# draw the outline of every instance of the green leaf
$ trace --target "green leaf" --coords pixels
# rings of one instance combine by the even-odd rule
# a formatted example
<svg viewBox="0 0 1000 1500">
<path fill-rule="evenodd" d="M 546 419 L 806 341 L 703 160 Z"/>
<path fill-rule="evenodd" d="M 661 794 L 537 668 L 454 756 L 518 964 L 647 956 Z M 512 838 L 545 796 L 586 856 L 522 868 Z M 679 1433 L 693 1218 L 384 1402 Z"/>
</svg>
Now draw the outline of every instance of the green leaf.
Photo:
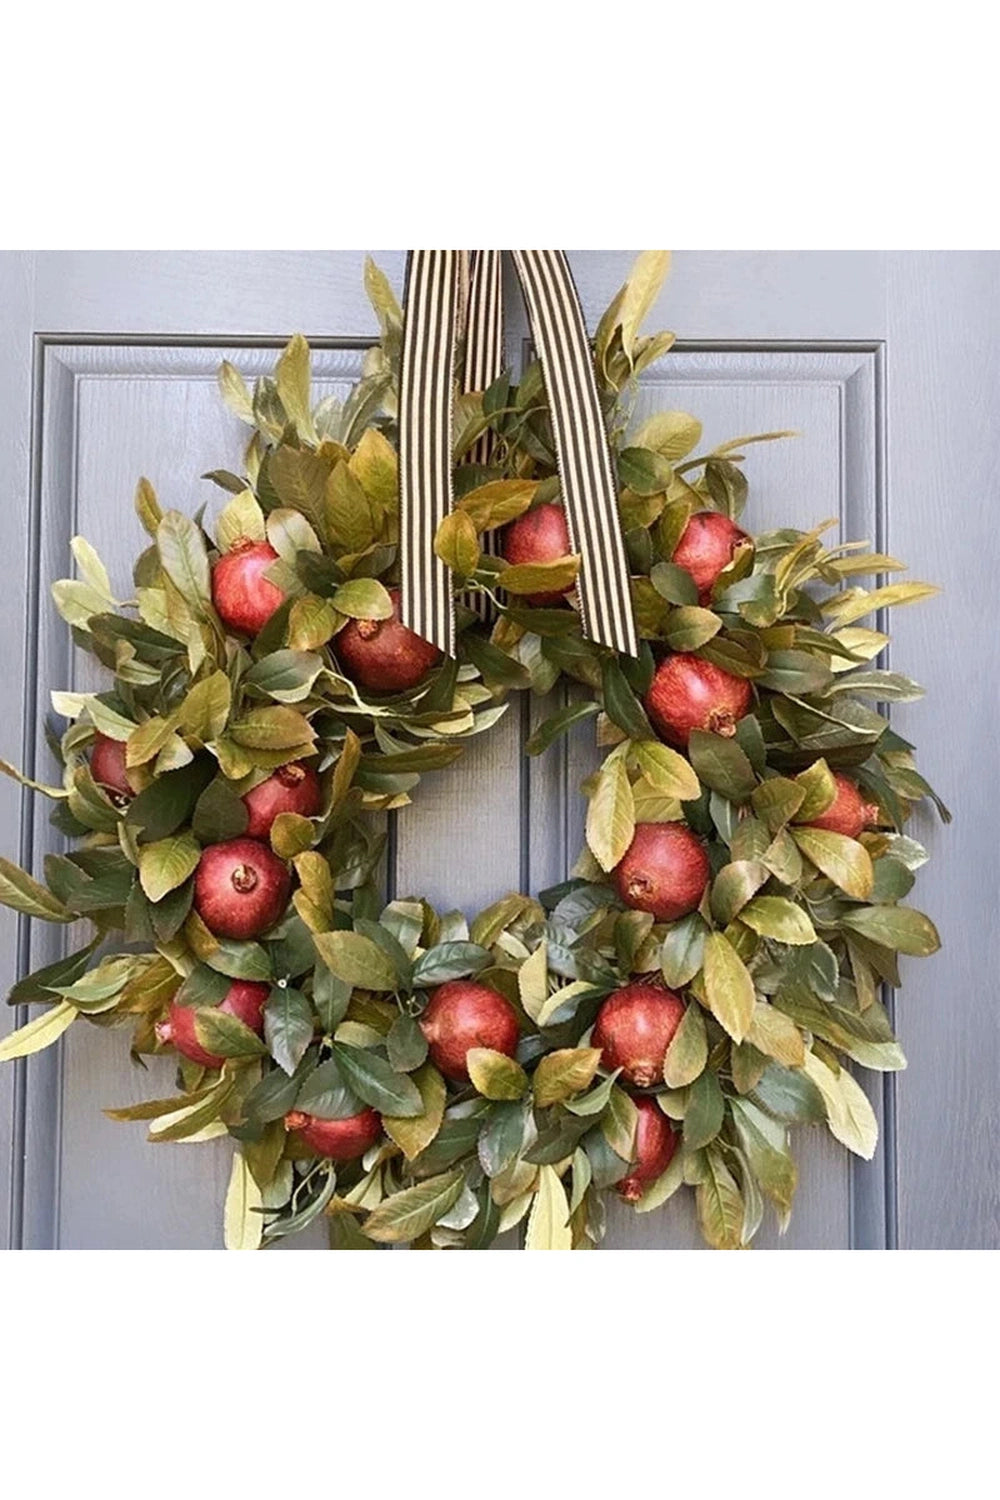
<svg viewBox="0 0 1000 1500">
<path fill-rule="evenodd" d="M 343 1072 L 336 1058 L 329 1058 L 307 1075 L 295 1099 L 296 1108 L 322 1119 L 347 1119 L 361 1111 L 363 1103 L 346 1082 Z"/>
<path fill-rule="evenodd" d="M 714 637 L 721 628 L 722 622 L 718 615 L 707 609 L 693 605 L 673 608 L 660 632 L 672 650 L 679 652 L 690 652 L 704 645 Z"/>
<path fill-rule="evenodd" d="M 139 853 L 139 880 L 145 895 L 154 904 L 184 883 L 197 867 L 201 856 L 201 847 L 191 834 L 183 833 L 141 846 Z"/>
<path fill-rule="evenodd" d="M 753 1099 L 771 1115 L 783 1121 L 798 1123 L 814 1123 L 826 1119 L 826 1111 L 822 1096 L 816 1086 L 803 1070 L 771 1064 L 758 1081 L 753 1091 Z"/>
<path fill-rule="evenodd" d="M 805 795 L 795 815 L 797 821 L 808 823 L 816 819 L 832 805 L 836 795 L 836 782 L 825 760 L 819 759 L 797 775 L 795 779 L 797 784 L 804 789 Z"/>
<path fill-rule="evenodd" d="M 755 998 L 753 981 L 739 956 L 723 933 L 713 932 L 706 937 L 704 960 L 704 975 L 706 995 L 711 1011 L 727 1033 L 737 1042 L 741 1042 L 746 1035 L 753 1013 Z"/>
<path fill-rule="evenodd" d="M 230 727 L 230 736 L 236 744 L 251 750 L 279 750 L 292 749 L 312 743 L 315 738 L 315 731 L 302 714 L 290 707 L 280 706 L 269 706 L 252 709 Z"/>
<path fill-rule="evenodd" d="M 632 789 L 622 757 L 613 753 L 604 763 L 599 774 L 597 785 L 589 803 L 586 822 L 586 834 L 588 846 L 603 869 L 609 872 L 621 860 L 632 841 L 635 829 L 635 807 Z"/>
<path fill-rule="evenodd" d="M 688 756 L 701 782 L 736 803 L 746 802 L 757 785 L 757 779 L 747 755 L 736 741 L 710 732 L 696 730 L 691 732 L 688 747 Z"/>
<path fill-rule="evenodd" d="M 333 1052 L 350 1087 L 368 1104 L 380 1113 L 393 1117 L 415 1118 L 424 1114 L 424 1103 L 417 1086 L 409 1076 L 397 1072 L 376 1052 L 335 1042 L 331 1045 Z"/>
<path fill-rule="evenodd" d="M 797 1183 L 797 1171 L 795 1163 L 788 1149 L 787 1136 L 784 1126 L 777 1124 L 746 1099 L 732 1100 L 733 1119 L 742 1145 L 752 1169 L 763 1191 L 784 1216 L 790 1212 Z"/>
<path fill-rule="evenodd" d="M 194 1032 L 200 1046 L 212 1054 L 226 1058 L 258 1057 L 267 1051 L 259 1037 L 236 1016 L 216 1008 L 194 1008 Z"/>
<path fill-rule="evenodd" d="M 375 578 L 354 578 L 339 586 L 332 598 L 333 607 L 343 615 L 356 619 L 387 620 L 393 616 L 392 600 L 385 586 Z"/>
<path fill-rule="evenodd" d="M 855 899 L 864 900 L 870 896 L 873 886 L 874 874 L 869 854 L 863 845 L 845 835 L 826 830 L 796 827 L 790 830 L 795 843 L 810 862 L 845 893 Z"/>
<path fill-rule="evenodd" d="M 489 951 L 478 944 L 466 941 L 452 941 L 438 944 L 426 950 L 417 960 L 414 966 L 412 979 L 414 987 L 429 987 L 477 973 L 491 962 Z"/>
<path fill-rule="evenodd" d="M 806 793 L 804 787 L 796 781 L 779 776 L 775 776 L 763 781 L 753 792 L 751 801 L 756 815 L 764 822 L 771 833 L 775 834 L 795 816 L 803 804 Z"/>
<path fill-rule="evenodd" d="M 633 1158 L 638 1120 L 638 1112 L 634 1102 L 624 1090 L 616 1086 L 610 1090 L 608 1108 L 601 1121 L 602 1132 L 607 1143 L 615 1154 L 627 1162 Z"/>
<path fill-rule="evenodd" d="M 263 542 L 266 535 L 264 514 L 252 490 L 242 487 L 225 506 L 218 517 L 215 529 L 218 546 L 222 554 L 231 551 L 238 545 L 247 541 Z"/>
<path fill-rule="evenodd" d="M 244 679 L 245 684 L 255 688 L 281 703 L 289 704 L 301 701 L 308 696 L 323 666 L 322 658 L 314 653 L 289 649 L 282 649 L 265 656 L 252 667 Z"/>
<path fill-rule="evenodd" d="M 688 1003 L 683 1017 L 667 1049 L 664 1061 L 663 1075 L 668 1087 L 675 1089 L 685 1087 L 695 1081 L 704 1070 L 708 1055 L 707 1035 L 704 1020 L 699 1005 L 693 1001 Z"/>
<path fill-rule="evenodd" d="M 24 871 L 5 858 L 0 857 L 0 903 L 26 915 L 57 923 L 71 923 L 76 918 L 55 896 Z"/>
<path fill-rule="evenodd" d="M 314 942 L 323 961 L 332 973 L 353 987 L 377 991 L 390 991 L 398 988 L 400 977 L 395 966 L 385 951 L 369 938 L 360 933 L 349 931 L 337 931 L 314 934 Z"/>
<path fill-rule="evenodd" d="M 652 786 L 664 795 L 682 800 L 692 800 L 700 797 L 701 789 L 697 775 L 688 762 L 682 755 L 657 741 L 648 739 L 638 739 L 631 746 L 631 755 L 637 767 Z"/>
<path fill-rule="evenodd" d="M 762 936 L 793 945 L 813 944 L 816 940 L 816 934 L 809 916 L 802 908 L 786 898 L 766 895 L 756 897 L 739 912 L 740 921 Z"/>
<path fill-rule="evenodd" d="M 710 1149 L 705 1152 L 705 1173 L 696 1188 L 696 1208 L 700 1225 L 706 1241 L 713 1249 L 739 1249 L 742 1243 L 744 1205 L 738 1186 L 719 1152 Z"/>
<path fill-rule="evenodd" d="M 720 870 L 712 885 L 710 903 L 713 916 L 720 925 L 726 925 L 738 915 L 769 877 L 769 870 L 757 860 L 735 860 Z"/>
<path fill-rule="evenodd" d="M 609 657 L 602 665 L 602 681 L 604 708 L 610 719 L 627 735 L 634 740 L 651 742 L 653 732 L 643 709 L 617 661 Z"/>
<path fill-rule="evenodd" d="M 589 1087 L 594 1078 L 601 1059 L 601 1048 L 582 1048 L 559 1049 L 542 1057 L 533 1076 L 533 1088 L 535 1104 L 539 1108 L 545 1108 L 565 1100 Z"/>
<path fill-rule="evenodd" d="M 940 949 L 940 939 L 935 924 L 924 914 L 911 908 L 900 906 L 868 906 L 851 909 L 842 917 L 842 925 L 883 946 L 913 956 L 926 957 Z"/>
<path fill-rule="evenodd" d="M 722 1126 L 725 1110 L 725 1100 L 716 1071 L 709 1069 L 700 1073 L 690 1087 L 683 1125 L 683 1137 L 685 1145 L 689 1150 L 701 1149 L 717 1137 Z"/>
<path fill-rule="evenodd" d="M 756 1005 L 746 1039 L 761 1052 L 787 1067 L 801 1067 L 804 1060 L 805 1048 L 801 1032 L 791 1019 L 773 1006 L 759 1001 Z"/>
<path fill-rule="evenodd" d="M 306 997 L 299 991 L 287 985 L 273 985 L 264 1010 L 264 1032 L 271 1055 L 286 1074 L 294 1073 L 313 1038 L 314 1024 L 312 1009 Z"/>
<path fill-rule="evenodd" d="M 596 715 L 599 711 L 599 705 L 591 700 L 567 705 L 543 721 L 532 733 L 525 746 L 526 752 L 533 756 L 541 754 L 574 725 L 589 717 Z"/>
<path fill-rule="evenodd" d="M 620 484 L 637 495 L 644 496 L 665 493 L 670 487 L 673 480 L 673 469 L 668 460 L 654 450 L 637 446 L 624 448 L 619 454 L 617 464 Z"/>
<path fill-rule="evenodd" d="M 194 685 L 184 698 L 177 712 L 177 726 L 185 733 L 206 743 L 213 741 L 223 734 L 227 723 L 231 704 L 231 685 L 225 672 L 218 670 Z"/>
<path fill-rule="evenodd" d="M 461 1194 L 465 1183 L 465 1174 L 461 1169 L 429 1178 L 413 1187 L 408 1188 L 385 1199 L 372 1211 L 363 1227 L 364 1234 L 380 1243 L 400 1243 L 416 1239 L 425 1233 L 452 1208 Z"/>
<path fill-rule="evenodd" d="M 394 1020 L 386 1037 L 386 1046 L 389 1060 L 392 1067 L 399 1072 L 411 1073 L 422 1065 L 426 1059 L 428 1051 L 428 1044 L 418 1023 L 414 1017 L 406 1013 L 402 1013 Z"/>
<path fill-rule="evenodd" d="M 804 1062 L 804 1071 L 816 1086 L 823 1098 L 831 1133 L 853 1152 L 866 1160 L 873 1159 L 878 1137 L 878 1125 L 870 1103 L 863 1091 L 846 1068 L 842 1068 L 837 1076 L 814 1052 L 808 1052 Z"/>
<path fill-rule="evenodd" d="M 666 983 L 671 989 L 678 989 L 689 983 L 703 966 L 705 940 L 708 930 L 703 919 L 697 912 L 693 912 L 673 924 L 668 930 L 664 938 L 660 956 L 661 970 Z"/>
<path fill-rule="evenodd" d="M 201 530 L 192 520 L 175 510 L 166 513 L 157 530 L 156 545 L 161 564 L 165 572 L 187 603 L 200 613 L 209 603 L 211 597 L 209 560 Z"/>
<path fill-rule="evenodd" d="M 0 1040 L 0 1062 L 31 1055 L 53 1044 L 68 1028 L 78 1016 L 78 1010 L 69 1001 L 62 1001 Z"/>
<path fill-rule="evenodd" d="M 525 1250 L 570 1250 L 572 1246 L 572 1233 L 569 1227 L 569 1206 L 565 1191 L 558 1174 L 553 1166 L 544 1165 L 539 1168 L 538 1184 L 530 1212 L 525 1241 Z"/>
<path fill-rule="evenodd" d="M 880 609 L 917 601 L 938 594 L 941 590 L 936 586 L 920 582 L 896 583 L 870 592 L 859 588 L 848 589 L 830 598 L 821 606 L 823 613 L 831 616 L 837 629 L 852 624 L 861 618 Z"/>
<path fill-rule="evenodd" d="M 563 558 L 545 563 L 532 563 L 508 566 L 498 575 L 498 581 L 508 593 L 519 596 L 549 593 L 559 594 L 567 591 L 575 584 L 579 569 L 580 560 L 578 555 L 569 555 Z"/>
<path fill-rule="evenodd" d="M 492 1049 L 481 1047 L 469 1048 L 466 1057 L 466 1064 L 471 1082 L 478 1092 L 488 1099 L 499 1101 L 517 1100 L 523 1096 L 528 1086 L 527 1076 L 516 1060 Z"/>
<path fill-rule="evenodd" d="M 422 1103 L 421 1112 L 414 1116 L 404 1117 L 384 1114 L 382 1120 L 383 1126 L 390 1138 L 402 1149 L 407 1160 L 411 1161 L 432 1144 L 442 1126 L 446 1101 L 446 1086 L 440 1073 L 430 1063 L 426 1063 L 412 1075 L 412 1081 L 419 1093 Z"/>
</svg>

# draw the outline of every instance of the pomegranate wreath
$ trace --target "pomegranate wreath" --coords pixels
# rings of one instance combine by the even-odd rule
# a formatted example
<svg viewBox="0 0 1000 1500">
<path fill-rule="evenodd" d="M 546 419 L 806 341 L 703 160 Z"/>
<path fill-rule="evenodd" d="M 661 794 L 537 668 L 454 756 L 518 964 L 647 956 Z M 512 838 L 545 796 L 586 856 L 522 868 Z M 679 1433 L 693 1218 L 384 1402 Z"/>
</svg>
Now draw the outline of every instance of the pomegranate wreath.
<svg viewBox="0 0 1000 1500">
<path fill-rule="evenodd" d="M 877 705 L 921 695 L 911 679 L 873 665 L 888 643 L 873 616 L 935 591 L 925 583 L 857 584 L 902 566 L 862 544 L 825 542 L 826 525 L 753 534 L 744 526 L 746 437 L 699 454 L 700 422 L 671 410 L 633 426 L 627 406 L 639 375 L 673 340 L 637 332 L 667 269 L 663 252 L 645 252 L 588 343 L 560 252 L 515 252 L 539 357 L 516 384 L 500 369 L 498 253 L 460 252 L 414 252 L 403 315 L 385 278 L 369 261 L 365 279 L 382 331 L 349 398 L 312 403 L 308 345 L 296 336 L 251 392 L 228 362 L 219 373 L 224 401 L 251 430 L 242 472 L 206 475 L 224 492 L 214 523 L 160 508 L 150 483 L 140 480 L 135 503 L 151 543 L 134 564 L 134 598 L 119 605 L 93 547 L 74 539 L 78 578 L 54 584 L 55 601 L 75 638 L 112 676 L 101 693 L 53 693 L 61 784 L 43 785 L 3 769 L 56 803 L 52 820 L 73 851 L 46 856 L 43 881 L 0 861 L 0 900 L 27 917 L 92 929 L 86 942 L 14 984 L 10 1003 L 47 1007 L 0 1044 L 5 1060 L 51 1045 L 76 1021 L 132 1028 L 132 1061 L 167 1052 L 176 1059 L 176 1094 L 107 1113 L 146 1124 L 154 1143 L 232 1136 L 236 1148 L 224 1215 L 227 1247 L 258 1249 L 324 1218 L 332 1247 L 484 1248 L 523 1221 L 527 1249 L 585 1249 L 601 1242 L 608 1191 L 646 1214 L 689 1187 L 709 1246 L 748 1246 L 770 1204 L 784 1229 L 797 1183 L 789 1127 L 813 1123 L 865 1159 L 876 1150 L 876 1118 L 849 1065 L 888 1071 L 905 1066 L 881 996 L 899 981 L 899 955 L 926 956 L 939 947 L 933 922 L 904 903 L 926 852 L 903 829 L 915 804 L 936 797 Z M 538 895 L 506 894 L 472 918 L 437 911 L 416 893 L 386 902 L 378 880 L 387 814 L 409 802 L 422 773 L 446 767 L 501 716 L 511 691 L 549 692 L 570 688 L 527 745 L 536 756 L 588 718 L 606 757 L 586 783 L 586 844 L 570 880 Z M 594 464 L 579 465 L 579 426 L 600 428 Z M 608 476 L 612 522 L 584 483 Z"/>
</svg>

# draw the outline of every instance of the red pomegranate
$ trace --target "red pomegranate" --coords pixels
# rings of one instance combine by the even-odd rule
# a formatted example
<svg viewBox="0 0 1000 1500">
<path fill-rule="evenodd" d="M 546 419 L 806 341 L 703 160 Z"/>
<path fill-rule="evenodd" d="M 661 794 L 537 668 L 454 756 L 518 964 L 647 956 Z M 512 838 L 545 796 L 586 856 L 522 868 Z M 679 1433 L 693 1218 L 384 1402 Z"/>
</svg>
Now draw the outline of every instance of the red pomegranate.
<svg viewBox="0 0 1000 1500">
<path fill-rule="evenodd" d="M 272 775 L 245 794 L 242 800 L 248 811 L 249 817 L 246 836 L 267 841 L 275 818 L 282 813 L 295 813 L 309 818 L 319 812 L 322 799 L 319 778 L 314 769 L 300 762 L 293 762 L 280 768 Z"/>
<path fill-rule="evenodd" d="M 366 1108 L 355 1115 L 340 1119 L 325 1119 L 295 1110 L 288 1113 L 284 1119 L 285 1129 L 296 1133 L 305 1144 L 318 1155 L 340 1162 L 347 1162 L 360 1157 L 379 1140 L 382 1132 L 380 1115 L 373 1108 Z"/>
<path fill-rule="evenodd" d="M 114 795 L 114 799 L 129 799 L 135 794 L 126 775 L 126 744 L 98 732 L 95 737 L 90 763 L 91 773 L 95 782 Z"/>
<path fill-rule="evenodd" d="M 647 1188 L 660 1177 L 669 1165 L 677 1148 L 678 1136 L 653 1098 L 641 1097 L 634 1100 L 638 1111 L 638 1117 L 634 1150 L 634 1162 L 628 1174 L 617 1183 L 617 1191 L 628 1202 L 637 1202 Z"/>
<path fill-rule="evenodd" d="M 195 1029 L 196 1013 L 194 1008 L 172 1002 L 167 1019 L 157 1023 L 155 1029 L 158 1040 L 164 1044 L 170 1043 L 188 1059 L 206 1068 L 221 1067 L 224 1059 L 208 1052 L 198 1042 Z M 270 992 L 268 984 L 234 980 L 217 1009 L 236 1017 L 259 1036 L 263 1031 L 263 1010 Z"/>
<path fill-rule="evenodd" d="M 677 995 L 658 982 L 638 979 L 610 995 L 600 1006 L 593 1032 L 593 1046 L 602 1048 L 602 1065 L 610 1071 L 621 1067 L 623 1078 L 637 1087 L 648 1088 L 662 1079 L 665 1053 L 685 1012 L 684 1003 Z"/>
<path fill-rule="evenodd" d="M 692 729 L 710 731 L 725 737 L 734 735 L 737 721 L 749 711 L 752 699 L 751 687 L 747 680 L 733 675 L 694 655 L 680 653 L 668 656 L 659 666 L 644 701 L 649 716 L 660 735 L 667 742 L 680 747 L 686 746 Z"/>
<path fill-rule="evenodd" d="M 399 619 L 400 590 L 389 590 L 393 606 L 392 618 L 382 620 L 366 619 L 350 621 L 335 639 L 336 654 L 346 675 L 361 687 L 380 692 L 401 692 L 414 688 L 441 657 L 437 648 L 404 626 Z"/>
<path fill-rule="evenodd" d="M 264 576 L 279 555 L 268 543 L 243 540 L 219 558 L 212 570 L 212 600 L 220 619 L 229 629 L 254 635 L 258 633 L 285 599 L 284 593 Z"/>
<path fill-rule="evenodd" d="M 572 550 L 566 519 L 562 507 L 555 504 L 543 504 L 525 513 L 507 526 L 503 534 L 502 553 L 505 561 L 512 565 L 547 563 L 567 556 Z M 529 603 L 536 606 L 558 605 L 573 589 L 570 584 L 565 589 L 526 596 Z"/>
<path fill-rule="evenodd" d="M 487 1048 L 513 1057 L 519 1040 L 519 1027 L 515 1012 L 505 998 L 487 986 L 465 979 L 445 982 L 434 991 L 419 1023 L 429 1045 L 430 1058 L 438 1069 L 456 1083 L 469 1083 L 465 1057 L 470 1048 Z"/>
<path fill-rule="evenodd" d="M 697 586 L 701 604 L 707 603 L 719 575 L 730 564 L 739 545 L 750 540 L 747 534 L 725 515 L 713 510 L 692 515 L 673 553 L 673 561 L 688 571 Z"/>
<path fill-rule="evenodd" d="M 256 839 L 242 837 L 207 847 L 203 852 L 195 874 L 194 907 L 203 922 L 215 936 L 246 940 L 255 938 L 272 926 L 283 913 L 288 899 L 291 881 L 286 865 L 264 844 Z"/>
<path fill-rule="evenodd" d="M 710 873 L 709 861 L 703 842 L 683 822 L 637 824 L 632 842 L 614 872 L 615 885 L 622 900 L 630 908 L 651 913 L 659 921 L 673 921 L 693 910 L 700 904 Z"/>
<path fill-rule="evenodd" d="M 877 805 L 866 803 L 856 785 L 847 777 L 839 773 L 834 773 L 836 794 L 833 802 L 823 813 L 809 822 L 807 826 L 839 833 L 856 839 L 864 829 L 877 821 L 879 814 Z"/>
</svg>

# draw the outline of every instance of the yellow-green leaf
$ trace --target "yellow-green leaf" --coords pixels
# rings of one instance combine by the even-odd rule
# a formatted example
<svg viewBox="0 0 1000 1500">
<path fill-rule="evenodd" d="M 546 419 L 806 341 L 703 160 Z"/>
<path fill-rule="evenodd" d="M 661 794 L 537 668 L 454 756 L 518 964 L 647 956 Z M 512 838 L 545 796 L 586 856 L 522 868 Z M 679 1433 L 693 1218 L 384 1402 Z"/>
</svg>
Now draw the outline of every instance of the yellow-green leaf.
<svg viewBox="0 0 1000 1500">
<path fill-rule="evenodd" d="M 421 1114 L 414 1117 L 396 1117 L 383 1115 L 382 1124 L 387 1134 L 403 1151 L 408 1160 L 412 1160 L 435 1139 L 442 1123 L 446 1101 L 446 1086 L 440 1073 L 428 1062 L 410 1075 L 420 1094 L 424 1106 Z"/>
<path fill-rule="evenodd" d="M 315 731 L 301 713 L 287 706 L 268 706 L 252 710 L 231 726 L 230 736 L 237 745 L 250 749 L 271 750 L 282 750 L 310 743 L 315 739 Z"/>
<path fill-rule="evenodd" d="M 635 830 L 634 799 L 624 760 L 619 754 L 612 753 L 601 768 L 597 785 L 589 803 L 586 822 L 587 844 L 603 869 L 609 872 L 621 860 L 632 841 Z"/>
<path fill-rule="evenodd" d="M 763 1002 L 756 1002 L 746 1039 L 761 1052 L 787 1067 L 801 1067 L 805 1056 L 804 1040 L 799 1029 L 791 1019 L 778 1009 Z"/>
<path fill-rule="evenodd" d="M 850 625 L 869 614 L 881 609 L 917 601 L 940 593 L 938 586 L 915 581 L 895 584 L 870 591 L 858 588 L 849 589 L 824 602 L 821 607 L 823 612 L 831 617 L 838 629 Z"/>
<path fill-rule="evenodd" d="M 712 1013 L 730 1036 L 740 1043 L 746 1035 L 753 1013 L 755 998 L 752 978 L 734 948 L 722 933 L 712 932 L 705 938 L 704 975 L 706 997 Z"/>
<path fill-rule="evenodd" d="M 739 920 L 760 935 L 781 942 L 794 945 L 810 944 L 816 941 L 816 934 L 809 916 L 803 909 L 787 898 L 767 895 L 756 897 L 740 910 Z"/>
<path fill-rule="evenodd" d="M 699 1222 L 706 1241 L 713 1249 L 739 1249 L 742 1243 L 744 1205 L 738 1186 L 720 1154 L 712 1149 L 705 1152 L 705 1172 L 696 1189 L 696 1206 Z"/>
<path fill-rule="evenodd" d="M 547 563 L 530 563 L 511 566 L 504 569 L 497 579 L 508 594 L 523 595 L 565 592 L 575 583 L 579 571 L 580 559 L 578 555 L 570 555 Z"/>
<path fill-rule="evenodd" d="M 0 903 L 29 916 L 60 923 L 70 923 L 76 919 L 50 891 L 6 858 L 0 857 Z"/>
<path fill-rule="evenodd" d="M 234 1153 L 231 1175 L 225 1201 L 224 1216 L 224 1242 L 226 1250 L 257 1250 L 261 1245 L 264 1223 L 262 1194 L 241 1151 L 237 1149 Z"/>
<path fill-rule="evenodd" d="M 384 950 L 363 934 L 347 930 L 314 934 L 314 942 L 321 957 L 331 972 L 353 987 L 379 991 L 394 991 L 401 981 L 395 967 Z"/>
<path fill-rule="evenodd" d="M 703 1071 L 708 1057 L 707 1033 L 700 1007 L 695 1001 L 691 1001 L 667 1049 L 664 1061 L 663 1076 L 668 1087 L 675 1089 L 685 1087 L 693 1082 Z"/>
<path fill-rule="evenodd" d="M 795 779 L 796 783 L 805 789 L 805 796 L 794 815 L 795 821 L 803 823 L 809 823 L 817 818 L 831 806 L 836 796 L 836 785 L 833 775 L 824 759 L 820 759 L 804 770 Z"/>
<path fill-rule="evenodd" d="M 477 532 L 495 529 L 517 518 L 528 510 L 538 488 L 538 480 L 507 479 L 490 482 L 467 493 L 457 502 L 456 509 L 468 516 Z"/>
<path fill-rule="evenodd" d="M 632 440 L 635 446 L 651 449 L 670 460 L 679 460 L 692 451 L 700 441 L 702 433 L 702 423 L 696 418 L 682 411 L 666 411 L 655 414 L 642 423 Z"/>
<path fill-rule="evenodd" d="M 304 337 L 296 333 L 280 355 L 275 368 L 275 377 L 278 395 L 285 412 L 294 425 L 299 436 L 307 442 L 313 442 L 317 439 L 311 413 L 311 383 L 309 347 Z"/>
<path fill-rule="evenodd" d="M 221 552 L 227 552 L 243 541 L 263 542 L 266 534 L 264 514 L 252 490 L 245 489 L 232 497 L 220 513 L 216 526 L 216 538 Z"/>
<path fill-rule="evenodd" d="M 857 908 L 846 913 L 842 920 L 844 925 L 873 942 L 905 954 L 921 957 L 929 956 L 940 948 L 940 939 L 934 923 L 924 914 L 912 908 L 888 905 Z"/>
<path fill-rule="evenodd" d="M 466 1055 L 466 1064 L 471 1082 L 478 1092 L 486 1098 L 496 1101 L 516 1100 L 522 1097 L 528 1086 L 527 1076 L 515 1059 L 493 1049 L 478 1047 L 469 1049 Z"/>
<path fill-rule="evenodd" d="M 399 1243 L 417 1238 L 428 1231 L 457 1201 L 465 1184 L 465 1174 L 461 1169 L 429 1178 L 386 1199 L 372 1211 L 362 1229 L 368 1237 L 381 1243 Z"/>
<path fill-rule="evenodd" d="M 384 435 L 375 428 L 366 428 L 349 462 L 349 470 L 361 484 L 368 496 L 384 509 L 391 509 L 395 504 L 398 492 L 398 459 L 395 451 Z"/>
<path fill-rule="evenodd" d="M 176 715 L 177 726 L 185 733 L 205 743 L 215 740 L 224 732 L 229 715 L 231 700 L 231 686 L 227 673 L 217 670 L 192 687 L 184 698 Z"/>
<path fill-rule="evenodd" d="M 697 799 L 701 793 L 701 787 L 697 775 L 689 763 L 680 753 L 656 741 L 648 740 L 633 741 L 632 752 L 636 765 L 648 782 L 658 791 L 667 796 L 683 800 Z"/>
<path fill-rule="evenodd" d="M 848 895 L 859 900 L 865 900 L 871 895 L 874 879 L 874 873 L 870 857 L 863 845 L 845 835 L 827 830 L 795 827 L 790 830 L 795 843 L 811 863 Z"/>
<path fill-rule="evenodd" d="M 853 1152 L 866 1160 L 871 1160 L 876 1148 L 878 1136 L 878 1124 L 870 1103 L 860 1086 L 846 1068 L 842 1068 L 837 1076 L 813 1051 L 805 1055 L 803 1070 L 820 1091 L 826 1106 L 829 1128 L 833 1135 Z"/>
<path fill-rule="evenodd" d="M 518 972 L 518 989 L 522 1007 L 531 1019 L 537 1024 L 548 997 L 547 958 L 547 946 L 544 940 L 521 966 Z"/>
<path fill-rule="evenodd" d="M 542 1057 L 533 1076 L 533 1090 L 536 1107 L 543 1108 L 558 1103 L 587 1088 L 593 1080 L 602 1055 L 600 1048 L 582 1048 L 559 1049 Z"/>
<path fill-rule="evenodd" d="M 0 1061 L 6 1061 L 34 1054 L 52 1044 L 64 1033 L 80 1013 L 69 1001 L 63 1001 L 0 1040 Z"/>
<path fill-rule="evenodd" d="M 142 846 L 139 855 L 139 879 L 144 893 L 151 902 L 155 903 L 182 884 L 195 871 L 201 855 L 200 846 L 190 833 L 182 833 Z"/>
<path fill-rule="evenodd" d="M 476 529 L 471 519 L 464 511 L 456 509 L 444 517 L 437 529 L 434 542 L 434 552 L 452 571 L 463 579 L 475 572 L 480 556 L 480 548 Z"/>
<path fill-rule="evenodd" d="M 569 1205 L 560 1177 L 552 1165 L 544 1165 L 539 1168 L 538 1182 L 529 1217 L 524 1247 L 528 1250 L 571 1250 L 573 1237 L 569 1225 Z"/>
</svg>

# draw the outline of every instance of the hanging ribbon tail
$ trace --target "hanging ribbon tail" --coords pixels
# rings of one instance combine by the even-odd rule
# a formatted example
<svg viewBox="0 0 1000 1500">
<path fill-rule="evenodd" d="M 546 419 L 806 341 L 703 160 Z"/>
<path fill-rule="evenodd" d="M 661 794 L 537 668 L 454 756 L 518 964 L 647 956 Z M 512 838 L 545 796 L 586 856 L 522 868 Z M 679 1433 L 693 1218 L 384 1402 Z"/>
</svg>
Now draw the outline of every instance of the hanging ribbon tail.
<svg viewBox="0 0 1000 1500">
<path fill-rule="evenodd" d="M 504 367 L 504 348 L 501 250 L 477 250 L 471 254 L 468 298 L 465 325 L 462 388 L 464 392 L 485 392 L 502 374 Z M 470 590 L 461 596 L 461 602 L 487 624 L 492 626 L 497 616 L 491 599 L 482 591 Z M 475 465 L 490 466 L 496 442 L 495 434 L 489 430 L 478 438 L 464 461 Z M 487 530 L 479 538 L 486 555 L 497 555 L 499 551 L 499 532 Z"/>
<path fill-rule="evenodd" d="M 460 250 L 411 251 L 407 267 L 399 400 L 401 576 L 401 623 L 449 656 L 455 656 L 455 615 L 450 571 L 433 549 L 437 528 L 453 506 L 451 435 L 452 419 L 453 359 L 462 271 Z"/>
<path fill-rule="evenodd" d="M 531 331 L 541 363 L 550 407 L 564 507 L 573 550 L 581 555 L 579 590 L 584 635 L 590 640 L 632 657 L 638 656 L 638 642 L 632 607 L 628 565 L 620 524 L 616 481 L 581 307 L 565 254 L 554 250 L 512 251 L 528 311 Z"/>
</svg>

